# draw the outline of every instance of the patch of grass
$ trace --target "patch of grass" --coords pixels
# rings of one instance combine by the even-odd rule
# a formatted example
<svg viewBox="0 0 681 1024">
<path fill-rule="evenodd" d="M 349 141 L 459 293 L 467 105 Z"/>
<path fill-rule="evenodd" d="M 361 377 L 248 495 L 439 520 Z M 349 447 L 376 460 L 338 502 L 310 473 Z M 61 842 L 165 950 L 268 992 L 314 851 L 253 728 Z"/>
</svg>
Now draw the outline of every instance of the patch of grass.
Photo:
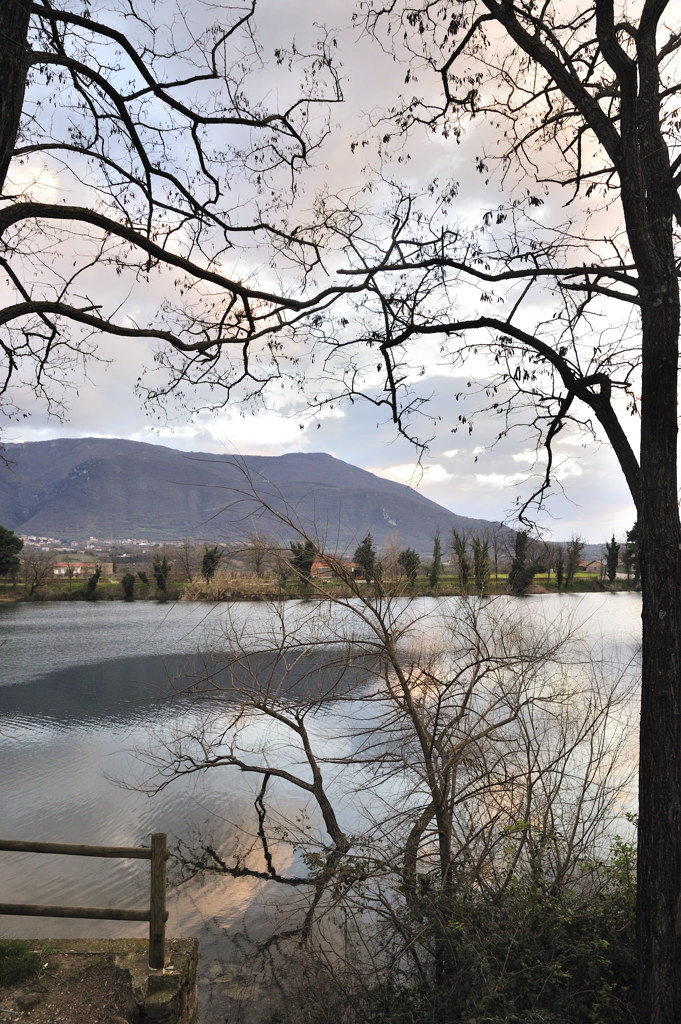
<svg viewBox="0 0 681 1024">
<path fill-rule="evenodd" d="M 37 974 L 40 968 L 41 959 L 39 954 L 31 949 L 31 944 L 25 940 L 15 939 L 0 939 L 0 986 L 7 986 L 31 978 Z"/>
</svg>

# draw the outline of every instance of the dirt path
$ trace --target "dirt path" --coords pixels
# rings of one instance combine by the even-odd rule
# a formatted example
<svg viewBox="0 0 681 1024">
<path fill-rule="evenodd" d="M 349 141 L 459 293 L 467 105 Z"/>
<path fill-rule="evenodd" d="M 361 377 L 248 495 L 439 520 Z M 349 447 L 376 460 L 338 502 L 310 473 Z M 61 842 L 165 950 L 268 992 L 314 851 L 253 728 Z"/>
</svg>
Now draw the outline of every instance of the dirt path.
<svg viewBox="0 0 681 1024">
<path fill-rule="evenodd" d="M 91 954 L 60 952 L 51 954 L 48 947 L 41 951 L 42 963 L 39 973 L 34 979 L 0 988 L 0 1022 L 36 1024 L 113 1024 L 118 1017 L 124 1023 L 134 1006 L 128 973 L 115 966 L 113 954 L 98 954 L 95 963 Z"/>
</svg>

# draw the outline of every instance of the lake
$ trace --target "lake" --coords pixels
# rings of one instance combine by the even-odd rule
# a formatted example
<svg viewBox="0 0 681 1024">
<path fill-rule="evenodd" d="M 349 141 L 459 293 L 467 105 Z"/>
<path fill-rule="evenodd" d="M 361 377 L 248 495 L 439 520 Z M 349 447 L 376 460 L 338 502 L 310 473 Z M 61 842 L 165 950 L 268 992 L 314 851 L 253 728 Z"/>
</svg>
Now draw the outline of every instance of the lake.
<svg viewBox="0 0 681 1024">
<path fill-rule="evenodd" d="M 263 602 L 225 605 L 100 602 L 0 605 L 0 769 L 3 786 L 1 833 L 4 838 L 107 845 L 146 845 L 151 832 L 166 831 L 171 841 L 208 830 L 217 846 L 229 846 L 239 821 L 253 805 L 257 784 L 234 772 L 217 770 L 185 777 L 152 797 L 131 788 L 150 774 L 141 753 L 155 750 L 170 730 L 186 728 L 196 717 L 195 702 L 182 690 L 201 667 L 200 652 L 219 652 L 224 646 L 224 631 L 248 631 L 253 645 L 270 630 L 271 610 Z M 0 879 L 4 901 L 74 905 L 143 906 L 147 901 L 148 867 L 144 862 L 0 853 Z M 170 892 L 169 933 L 199 935 L 202 945 L 204 980 L 210 976 L 225 948 L 224 936 L 240 929 L 245 915 L 251 932 L 264 928 L 269 902 L 278 895 L 272 885 L 239 878 L 209 888 L 193 883 Z M 541 595 L 524 599 L 498 598 L 532 621 L 570 617 L 584 637 L 622 664 L 634 655 L 640 642 L 640 594 Z M 3 917 L 0 926 L 5 934 L 32 936 L 144 935 L 146 926 L 109 922 Z M 315 603 L 287 602 L 283 613 L 299 630 L 314 629 L 320 609 Z M 446 609 L 454 599 L 421 599 L 410 606 L 432 625 L 434 612 Z M 334 733 L 334 716 L 343 715 L 342 701 L 315 724 L 318 739 Z M 297 813 L 300 801 L 291 795 L 281 810 L 284 815 Z M 231 707 L 235 698 L 227 692 L 224 706 Z"/>
</svg>

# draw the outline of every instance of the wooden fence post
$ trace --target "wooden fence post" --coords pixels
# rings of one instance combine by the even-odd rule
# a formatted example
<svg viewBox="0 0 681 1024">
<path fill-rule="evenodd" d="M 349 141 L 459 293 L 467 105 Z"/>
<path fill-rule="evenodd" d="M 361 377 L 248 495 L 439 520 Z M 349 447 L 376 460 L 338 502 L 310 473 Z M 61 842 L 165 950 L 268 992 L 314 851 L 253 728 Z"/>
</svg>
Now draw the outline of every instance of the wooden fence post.
<svg viewBox="0 0 681 1024">
<path fill-rule="evenodd" d="M 0 915 L 55 917 L 149 922 L 149 966 L 154 969 L 163 969 L 165 956 L 165 925 L 168 915 L 166 908 L 166 861 L 168 857 L 166 833 L 152 834 L 150 847 L 111 847 L 8 840 L 0 840 L 0 851 L 120 858 L 146 859 L 150 861 L 151 873 L 149 909 L 143 911 L 130 909 L 77 907 L 0 903 Z"/>
<path fill-rule="evenodd" d="M 165 923 L 167 916 L 165 901 L 166 885 L 166 864 L 167 854 L 166 833 L 156 833 L 151 836 L 151 871 L 150 894 L 149 939 L 149 966 L 153 969 L 163 969 L 165 960 Z"/>
</svg>

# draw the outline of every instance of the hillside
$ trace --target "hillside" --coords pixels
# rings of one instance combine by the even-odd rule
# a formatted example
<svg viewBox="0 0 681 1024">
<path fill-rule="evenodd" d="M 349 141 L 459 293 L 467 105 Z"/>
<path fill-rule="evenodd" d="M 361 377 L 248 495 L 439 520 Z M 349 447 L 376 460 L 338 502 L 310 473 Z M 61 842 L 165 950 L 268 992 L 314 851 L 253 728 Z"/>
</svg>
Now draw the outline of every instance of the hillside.
<svg viewBox="0 0 681 1024">
<path fill-rule="evenodd" d="M 339 551 L 350 549 L 370 531 L 377 546 L 395 534 L 401 547 L 410 546 L 429 554 L 437 527 L 445 538 L 455 528 L 477 535 L 493 529 L 495 524 L 454 514 L 402 484 L 394 483 L 322 453 L 235 457 L 196 452 L 188 453 L 156 445 L 125 440 L 84 438 L 7 445 L 4 454 L 10 465 L 0 468 L 0 523 L 18 532 L 78 541 L 90 538 L 143 538 L 151 540 L 212 539 L 237 542 L 256 530 L 285 541 L 291 533 L 247 495 L 250 477 L 257 492 L 279 511 L 289 509 L 307 531 L 314 531 L 325 547 Z"/>
</svg>

